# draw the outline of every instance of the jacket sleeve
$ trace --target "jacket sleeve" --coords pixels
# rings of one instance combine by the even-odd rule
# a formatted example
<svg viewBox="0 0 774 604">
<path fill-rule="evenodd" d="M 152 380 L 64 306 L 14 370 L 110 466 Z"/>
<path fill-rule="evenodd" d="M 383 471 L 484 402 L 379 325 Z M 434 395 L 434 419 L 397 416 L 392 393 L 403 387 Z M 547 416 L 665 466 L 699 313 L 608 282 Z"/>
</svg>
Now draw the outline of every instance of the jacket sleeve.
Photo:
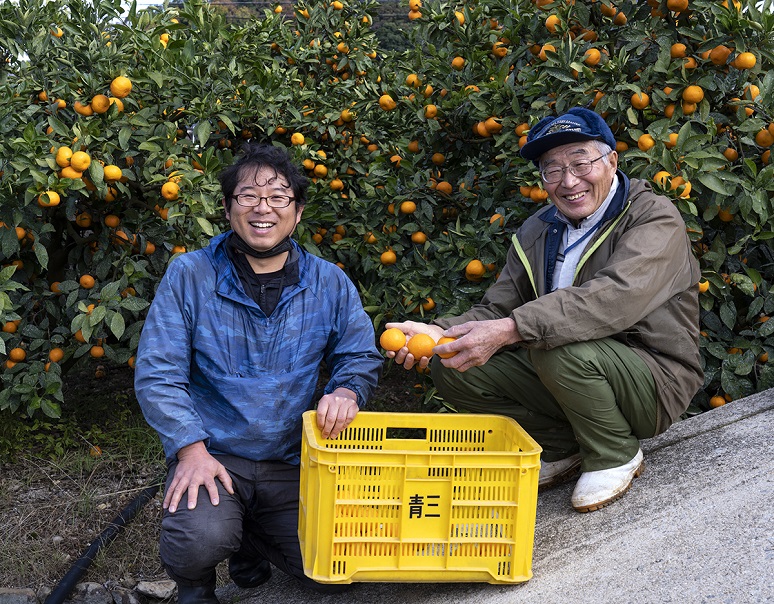
<svg viewBox="0 0 774 604">
<path fill-rule="evenodd" d="M 698 281 L 699 274 L 686 235 L 684 221 L 674 206 L 666 200 L 660 202 L 652 198 L 641 202 L 651 204 L 646 211 L 638 212 L 635 219 L 629 219 L 621 230 L 616 230 L 611 236 L 616 237 L 609 257 L 602 263 L 592 257 L 588 265 L 601 264 L 593 271 L 588 267 L 582 268 L 583 279 L 576 277 L 575 285 L 549 293 L 514 309 L 511 314 L 523 339 L 522 345 L 544 348 L 552 348 L 572 342 L 585 341 L 616 335 L 627 330 L 675 296 L 687 291 Z"/>
<path fill-rule="evenodd" d="M 144 325 L 138 349 L 135 374 L 135 392 L 143 413 L 148 422 L 159 434 L 167 459 L 173 458 L 182 447 L 200 441 L 207 443 L 208 436 L 196 411 L 189 393 L 190 370 L 192 353 L 192 323 L 191 310 L 185 301 L 191 297 L 185 295 L 186 288 L 195 286 L 185 276 L 190 269 L 186 259 L 178 258 L 169 267 L 158 288 Z"/>
<path fill-rule="evenodd" d="M 325 361 L 331 378 L 323 391 L 328 394 L 340 387 L 348 388 L 357 394 L 359 407 L 363 408 L 373 394 L 382 372 L 384 359 L 376 348 L 374 330 L 371 322 L 363 308 L 355 286 L 338 267 L 334 267 L 339 283 L 331 299 L 334 326 L 326 346 Z"/>
</svg>

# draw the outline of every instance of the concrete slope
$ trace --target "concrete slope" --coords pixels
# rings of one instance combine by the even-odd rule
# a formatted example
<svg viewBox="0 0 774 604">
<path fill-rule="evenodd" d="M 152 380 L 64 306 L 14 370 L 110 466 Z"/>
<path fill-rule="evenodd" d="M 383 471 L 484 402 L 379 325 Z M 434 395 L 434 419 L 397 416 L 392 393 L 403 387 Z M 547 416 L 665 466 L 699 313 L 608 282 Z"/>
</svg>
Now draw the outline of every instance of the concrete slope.
<svg viewBox="0 0 774 604">
<path fill-rule="evenodd" d="M 539 494 L 532 580 L 518 585 L 493 585 L 481 583 L 357 583 L 345 594 L 324 596 L 302 589 L 278 571 L 269 583 L 253 590 L 241 590 L 231 585 L 217 591 L 221 602 L 323 604 L 329 602 L 369 604 L 469 604 L 620 603 L 693 603 L 754 604 L 774 601 L 774 389 L 681 422 L 660 436 L 642 443 L 647 468 L 623 499 L 599 511 L 580 515 L 570 507 L 573 482 Z"/>
</svg>

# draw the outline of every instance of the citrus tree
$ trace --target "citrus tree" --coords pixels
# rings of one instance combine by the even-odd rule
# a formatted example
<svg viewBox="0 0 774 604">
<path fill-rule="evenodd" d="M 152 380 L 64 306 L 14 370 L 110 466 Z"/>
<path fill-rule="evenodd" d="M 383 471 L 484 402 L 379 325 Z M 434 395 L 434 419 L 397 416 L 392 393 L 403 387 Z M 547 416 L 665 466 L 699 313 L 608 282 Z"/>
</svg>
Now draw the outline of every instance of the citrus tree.
<svg viewBox="0 0 774 604">
<path fill-rule="evenodd" d="M 132 363 L 141 325 L 141 317 L 171 256 L 205 244 L 208 237 L 218 232 L 218 192 L 213 172 L 230 159 L 228 130 L 235 128 L 229 117 L 239 105 L 238 73 L 226 69 L 218 20 L 198 7 L 185 15 L 190 25 L 184 27 L 174 13 L 131 12 L 123 22 L 120 1 L 95 3 L 67 2 L 4 4 L 3 32 L 4 59 L 2 124 L 11 135 L 3 140 L 2 219 L 0 242 L 6 267 L 3 271 L 4 306 L 2 352 L 7 355 L 0 406 L 57 416 L 61 391 L 61 372 L 83 357 Z M 255 24 L 256 35 L 269 37 L 277 22 L 270 19 Z"/>
<path fill-rule="evenodd" d="M 422 303 L 439 302 L 436 312 L 456 312 L 478 297 L 496 275 L 508 244 L 508 232 L 547 199 L 535 167 L 517 155 L 530 125 L 575 106 L 591 107 L 604 116 L 616 135 L 621 168 L 631 176 L 650 180 L 656 190 L 670 197 L 684 215 L 688 234 L 701 263 L 702 351 L 707 382 L 695 400 L 699 407 L 714 406 L 774 385 L 770 356 L 774 326 L 767 322 L 774 308 L 772 293 L 772 167 L 770 161 L 774 117 L 773 30 L 771 3 L 757 9 L 754 3 L 674 0 L 641 2 L 489 2 L 476 4 L 408 1 L 414 51 L 396 58 L 381 91 L 396 102 L 381 105 L 388 114 L 401 113 L 400 128 L 384 155 L 393 159 L 371 167 L 371 177 L 386 179 L 382 195 L 391 229 L 387 243 L 398 257 L 394 266 L 381 268 L 379 281 L 367 291 L 386 313 L 423 312 Z M 405 213 L 399 209 L 402 198 L 416 201 L 417 210 Z"/>
<path fill-rule="evenodd" d="M 308 220 L 298 231 L 308 248 L 319 253 L 317 242 L 341 239 L 346 213 L 356 211 L 357 176 L 364 176 L 370 149 L 355 129 L 359 103 L 367 107 L 375 91 L 376 38 L 371 30 L 373 2 L 358 3 L 356 11 L 339 2 L 298 5 L 293 15 L 285 15 L 281 5 L 263 11 L 262 18 L 232 26 L 200 0 L 168 10 L 125 8 L 120 0 L 62 0 L 43 4 L 25 1 L 0 4 L 0 50 L 4 68 L 0 76 L 1 120 L 7 135 L 1 144 L 0 271 L 0 357 L 3 363 L 0 409 L 59 416 L 64 371 L 96 359 L 133 365 L 144 314 L 165 268 L 175 255 L 203 246 L 224 228 L 217 175 L 243 141 L 260 140 L 288 146 L 313 180 Z"/>
<path fill-rule="evenodd" d="M 224 228 L 217 174 L 247 139 L 286 146 L 312 179 L 309 202 L 296 235 L 307 249 L 338 264 L 356 284 L 379 332 L 386 320 L 460 313 L 480 298 L 503 264 L 511 231 L 548 199 L 535 168 L 518 155 L 529 127 L 543 117 L 578 105 L 596 108 L 614 129 L 623 169 L 632 177 L 646 178 L 678 205 L 702 267 L 702 348 L 707 378 L 696 404 L 704 407 L 771 387 L 772 311 L 772 176 L 774 17 L 751 3 L 689 2 L 489 2 L 474 4 L 412 0 L 403 5 L 412 48 L 402 53 L 381 51 L 372 26 L 379 4 L 371 0 L 305 1 L 263 9 L 258 19 L 230 22 L 200 0 L 165 9 L 123 8 L 121 0 L 57 0 L 45 3 L 22 0 L 0 4 L 0 121 L 6 134 L 0 141 L 0 381 L 0 411 L 59 416 L 63 372 L 97 362 L 132 363 L 145 314 L 159 280 L 174 255 L 201 247 Z"/>
</svg>

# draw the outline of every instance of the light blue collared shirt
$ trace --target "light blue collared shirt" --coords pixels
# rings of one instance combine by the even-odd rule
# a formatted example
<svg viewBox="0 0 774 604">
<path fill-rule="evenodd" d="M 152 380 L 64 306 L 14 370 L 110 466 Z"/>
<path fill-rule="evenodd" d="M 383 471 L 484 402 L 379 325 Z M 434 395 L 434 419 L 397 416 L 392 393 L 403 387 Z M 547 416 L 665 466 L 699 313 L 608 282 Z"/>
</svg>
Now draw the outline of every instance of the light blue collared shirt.
<svg viewBox="0 0 774 604">
<path fill-rule="evenodd" d="M 558 289 L 571 286 L 573 282 L 575 271 L 586 245 L 575 245 L 585 238 L 590 238 L 591 231 L 597 229 L 618 188 L 618 178 L 614 177 L 609 193 L 599 208 L 589 216 L 579 222 L 576 228 L 566 216 L 557 211 L 557 218 L 566 224 L 553 275 L 552 286 L 552 291 Z"/>
</svg>

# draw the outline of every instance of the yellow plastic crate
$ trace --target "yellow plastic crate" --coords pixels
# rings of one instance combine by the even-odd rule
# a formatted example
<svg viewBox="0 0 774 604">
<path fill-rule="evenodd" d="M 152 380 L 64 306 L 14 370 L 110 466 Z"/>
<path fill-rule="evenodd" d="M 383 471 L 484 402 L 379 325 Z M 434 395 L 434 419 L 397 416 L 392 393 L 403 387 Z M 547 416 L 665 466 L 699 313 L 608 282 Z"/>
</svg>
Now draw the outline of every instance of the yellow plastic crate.
<svg viewBox="0 0 774 604">
<path fill-rule="evenodd" d="M 322 439 L 313 410 L 303 416 L 299 521 L 299 535 L 305 574 L 320 583 L 350 583 L 354 581 L 409 582 L 469 582 L 510 583 L 526 581 L 533 575 L 531 571 L 541 447 L 513 420 L 504 416 L 469 414 L 427 414 L 362 412 L 336 440 Z"/>
</svg>

